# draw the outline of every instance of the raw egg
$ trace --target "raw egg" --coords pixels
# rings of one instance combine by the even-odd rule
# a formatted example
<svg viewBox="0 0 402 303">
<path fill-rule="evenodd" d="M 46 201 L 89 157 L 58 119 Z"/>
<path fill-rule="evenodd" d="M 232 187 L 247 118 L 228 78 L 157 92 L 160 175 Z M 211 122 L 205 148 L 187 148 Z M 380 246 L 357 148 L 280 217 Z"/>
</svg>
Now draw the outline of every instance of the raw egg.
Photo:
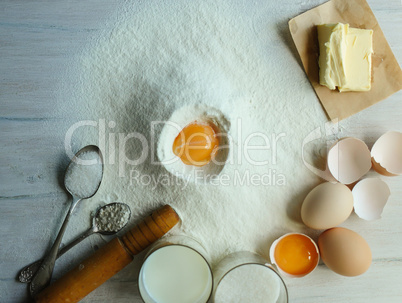
<svg viewBox="0 0 402 303">
<path fill-rule="evenodd" d="M 283 274 L 292 277 L 302 277 L 310 273 L 317 267 L 319 260 L 319 253 L 318 248 L 314 241 L 309 237 L 303 234 L 295 233 L 287 234 L 274 241 L 270 249 L 270 256 L 272 263 L 276 265 L 279 271 Z"/>
<path fill-rule="evenodd" d="M 335 183 L 325 182 L 315 187 L 306 197 L 303 202 L 301 209 L 301 217 L 303 222 L 309 227 L 315 229 L 326 229 L 334 227 L 344 222 L 350 215 L 353 210 L 353 196 L 351 190 L 346 185 L 339 183 Z"/>
<path fill-rule="evenodd" d="M 219 139 L 217 136 L 217 128 L 212 122 L 194 121 L 183 128 L 174 141 L 172 149 L 174 154 L 181 159 L 182 162 L 187 165 L 199 166 L 203 166 L 209 163 L 214 157 L 219 146 Z"/>
<path fill-rule="evenodd" d="M 218 109 L 201 104 L 195 104 L 197 105 L 185 106 L 174 111 L 168 121 L 164 121 L 163 126 L 159 135 L 157 151 L 157 157 L 164 168 L 171 174 L 188 182 L 192 182 L 203 184 L 214 182 L 220 177 L 222 172 L 226 166 L 227 161 L 231 155 L 230 123 L 224 114 Z"/>
<path fill-rule="evenodd" d="M 368 244 L 362 236 L 351 230 L 339 227 L 336 227 L 325 231 L 319 236 L 318 241 L 321 257 L 326 266 L 338 274 L 346 276 L 357 276 L 362 274 L 367 271 L 371 264 L 372 260 L 372 256 L 370 248 Z"/>
</svg>

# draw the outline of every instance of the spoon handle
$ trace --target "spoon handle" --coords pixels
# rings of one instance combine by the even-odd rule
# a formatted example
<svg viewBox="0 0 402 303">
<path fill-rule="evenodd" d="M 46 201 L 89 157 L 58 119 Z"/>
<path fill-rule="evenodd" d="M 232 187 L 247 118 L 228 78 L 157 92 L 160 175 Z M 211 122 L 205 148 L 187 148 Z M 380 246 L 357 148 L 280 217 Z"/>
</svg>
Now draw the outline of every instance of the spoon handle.
<svg viewBox="0 0 402 303">
<path fill-rule="evenodd" d="M 62 226 L 52 247 L 51 247 L 50 251 L 45 257 L 38 270 L 32 279 L 30 286 L 30 293 L 33 298 L 38 292 L 39 292 L 47 286 L 50 282 L 59 248 L 63 236 L 69 221 L 71 215 L 75 207 L 81 199 L 77 199 L 73 197 L 73 202 L 70 207 L 69 211 L 68 211 Z"/>
<path fill-rule="evenodd" d="M 29 265 L 25 266 L 20 272 L 18 279 L 21 283 L 27 283 L 31 282 L 33 276 L 35 275 L 43 261 L 43 259 L 34 262 Z M 90 228 L 85 232 L 81 235 L 59 250 L 56 259 L 60 257 L 69 250 L 76 245 L 82 241 L 96 232 L 94 228 Z"/>
<path fill-rule="evenodd" d="M 151 214 L 132 229 L 122 238 L 117 237 L 99 249 L 85 260 L 81 261 L 78 266 L 62 277 L 40 293 L 35 298 L 35 303 L 63 303 L 67 302 L 74 303 L 79 301 L 114 275 L 130 263 L 136 255 L 142 251 L 161 237 L 180 221 L 178 214 L 169 205 L 165 205 Z"/>
</svg>

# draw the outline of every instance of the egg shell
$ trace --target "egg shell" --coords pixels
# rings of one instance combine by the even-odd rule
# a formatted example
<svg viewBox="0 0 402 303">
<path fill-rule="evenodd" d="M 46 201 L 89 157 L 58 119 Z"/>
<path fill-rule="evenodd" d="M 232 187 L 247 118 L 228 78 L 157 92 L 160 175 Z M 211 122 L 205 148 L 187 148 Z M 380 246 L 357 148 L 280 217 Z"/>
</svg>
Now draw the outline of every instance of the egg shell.
<svg viewBox="0 0 402 303">
<path fill-rule="evenodd" d="M 350 184 L 358 180 L 369 171 L 372 165 L 370 152 L 366 144 L 362 141 L 356 138 L 343 138 L 334 144 L 329 150 L 327 160 L 328 167 L 331 173 L 338 182 L 345 184 Z"/>
<path fill-rule="evenodd" d="M 325 231 L 318 237 L 318 245 L 320 252 L 321 258 L 327 267 L 339 274 L 345 276 L 357 276 L 362 274 L 367 271 L 371 264 L 372 260 L 372 255 L 370 247 L 363 237 L 351 230 L 345 228 L 337 227 Z"/>
<path fill-rule="evenodd" d="M 381 218 L 382 211 L 390 195 L 390 191 L 388 186 L 385 182 L 378 178 L 367 178 L 358 182 L 354 187 L 352 191 L 353 196 L 354 200 L 354 209 L 356 214 L 361 218 L 367 220 L 373 220 Z"/>
<path fill-rule="evenodd" d="M 320 257 L 320 255 L 318 247 L 314 240 L 312 239 L 308 236 L 304 234 L 300 233 L 288 233 L 284 235 L 275 240 L 272 244 L 269 252 L 271 263 L 275 265 L 277 269 L 280 274 L 286 277 L 293 278 L 300 278 L 305 276 L 309 274 L 315 270 L 319 263 Z M 305 274 L 297 275 L 290 274 L 282 270 L 277 264 L 275 257 L 275 249 L 278 244 L 281 240 L 290 235 L 300 235 L 304 236 L 309 239 L 314 245 L 316 249 L 318 256 L 317 262 L 314 268 L 309 272 Z"/>
<path fill-rule="evenodd" d="M 326 229 L 334 227 L 345 221 L 350 215 L 353 210 L 353 196 L 351 190 L 346 185 L 339 183 L 335 183 L 325 182 L 315 187 L 306 197 L 303 202 L 301 209 L 301 217 L 303 222 L 309 227 L 315 229 Z"/>
<path fill-rule="evenodd" d="M 375 143 L 372 148 L 371 153 L 373 168 L 379 173 L 386 176 L 396 176 L 402 174 L 402 133 L 394 131 L 390 131 L 381 136 Z"/>
</svg>

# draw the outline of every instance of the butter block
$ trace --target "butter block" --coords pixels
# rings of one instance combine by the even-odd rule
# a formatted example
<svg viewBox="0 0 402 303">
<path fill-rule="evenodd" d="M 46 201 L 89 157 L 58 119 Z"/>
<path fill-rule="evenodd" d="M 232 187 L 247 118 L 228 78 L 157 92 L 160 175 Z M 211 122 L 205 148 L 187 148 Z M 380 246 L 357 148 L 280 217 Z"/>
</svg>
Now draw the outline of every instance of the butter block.
<svg viewBox="0 0 402 303">
<path fill-rule="evenodd" d="M 373 51 L 372 44 L 372 39 L 373 31 L 364 29 L 349 28 L 346 38 L 346 44 L 347 46 L 345 62 L 346 78 L 346 83 L 341 87 L 339 87 L 339 91 L 369 91 L 371 88 L 371 81 L 372 55 Z"/>
<path fill-rule="evenodd" d="M 338 89 L 340 92 L 347 91 L 369 91 L 371 88 L 371 54 L 373 53 L 372 42 L 373 30 L 350 28 L 348 24 L 337 23 L 339 24 L 325 24 L 317 26 L 318 37 L 320 49 L 319 65 L 320 69 L 320 84 L 326 86 L 332 90 Z"/>
<path fill-rule="evenodd" d="M 320 49 L 319 63 L 320 73 L 319 71 L 320 80 L 320 84 L 328 87 L 329 89 L 334 90 L 338 87 L 342 87 L 345 81 L 346 77 L 345 71 L 343 67 L 343 60 L 346 56 L 346 47 L 345 38 L 349 25 L 339 24 L 326 24 L 317 26 L 318 37 Z"/>
</svg>

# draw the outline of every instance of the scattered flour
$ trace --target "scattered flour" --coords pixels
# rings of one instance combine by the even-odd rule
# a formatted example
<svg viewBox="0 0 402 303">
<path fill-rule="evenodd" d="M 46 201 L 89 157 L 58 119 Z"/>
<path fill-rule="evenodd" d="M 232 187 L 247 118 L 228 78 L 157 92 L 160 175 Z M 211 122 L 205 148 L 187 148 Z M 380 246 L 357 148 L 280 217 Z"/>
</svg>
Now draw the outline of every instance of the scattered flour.
<svg viewBox="0 0 402 303">
<path fill-rule="evenodd" d="M 246 302 L 259 303 L 276 303 L 279 296 L 280 290 L 280 282 L 278 276 L 273 271 L 262 265 L 252 264 L 247 264 L 235 268 L 227 273 L 220 282 L 216 290 L 214 297 L 214 303 L 242 303 Z"/>
<path fill-rule="evenodd" d="M 75 130 L 72 139 L 73 149 L 89 144 L 99 145 L 104 155 L 104 179 L 98 192 L 92 199 L 95 203 L 117 201 L 128 203 L 135 215 L 132 224 L 149 212 L 166 203 L 174 207 L 182 219 L 182 224 L 172 234 L 186 233 L 201 242 L 210 254 L 212 266 L 228 253 L 241 250 L 255 251 L 268 258 L 268 249 L 273 240 L 289 231 L 302 232 L 307 230 L 300 221 L 300 204 L 309 190 L 317 183 L 318 178 L 305 167 L 301 157 L 304 138 L 317 127 L 323 127 L 327 118 L 292 50 L 286 23 L 289 17 L 298 13 L 292 6 L 283 5 L 283 11 L 278 11 L 277 4 L 266 3 L 257 15 L 249 15 L 230 1 L 147 1 L 136 5 L 127 3 L 111 30 L 106 30 L 95 39 L 81 55 L 75 68 L 71 69 L 71 78 L 77 79 L 64 94 L 62 115 L 75 117 L 70 124 L 83 120 L 93 120 L 95 124 L 80 127 Z M 194 108 L 204 106 L 217 109 L 231 126 L 227 133 L 233 138 L 230 153 L 234 161 L 228 161 L 220 173 L 220 182 L 211 184 L 187 182 L 175 177 L 158 162 L 157 147 L 163 125 L 152 126 L 153 121 L 167 121 L 176 113 L 192 114 L 180 110 L 185 107 Z M 259 145 L 254 149 L 244 150 L 245 145 Z M 85 207 L 93 211 L 94 203 L 87 203 Z M 320 145 L 325 137 L 314 141 Z M 177 117 L 184 121 L 187 116 Z"/>
<path fill-rule="evenodd" d="M 92 196 L 96 191 L 102 179 L 102 174 L 103 170 L 101 161 L 98 153 L 94 151 L 81 152 L 76 163 L 74 160 L 69 166 L 66 172 L 65 177 L 65 186 L 75 197 L 80 198 L 86 198 Z M 80 160 L 87 160 L 92 162 L 94 160 L 93 164 L 80 163 Z"/>
</svg>

